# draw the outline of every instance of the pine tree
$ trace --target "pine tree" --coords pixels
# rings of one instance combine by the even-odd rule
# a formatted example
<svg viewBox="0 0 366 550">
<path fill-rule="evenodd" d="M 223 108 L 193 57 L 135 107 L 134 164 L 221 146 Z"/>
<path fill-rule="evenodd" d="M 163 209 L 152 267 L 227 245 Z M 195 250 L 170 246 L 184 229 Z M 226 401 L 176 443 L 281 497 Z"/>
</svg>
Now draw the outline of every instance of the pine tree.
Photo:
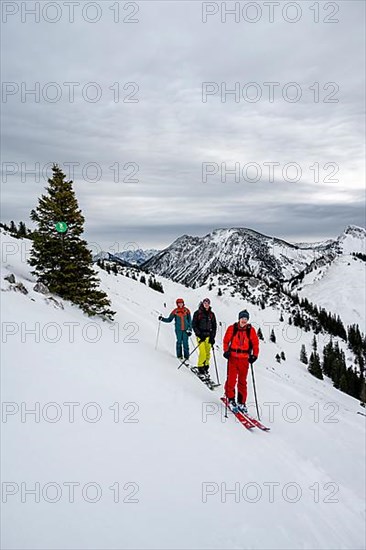
<svg viewBox="0 0 366 550">
<path fill-rule="evenodd" d="M 281 363 L 281 358 L 279 354 L 277 353 L 275 357 L 276 361 L 279 363 Z"/>
<path fill-rule="evenodd" d="M 276 342 L 276 338 L 273 328 L 270 334 L 270 341 L 274 343 Z"/>
<path fill-rule="evenodd" d="M 260 326 L 257 331 L 257 335 L 260 340 L 264 341 L 264 337 L 261 329 Z"/>
<path fill-rule="evenodd" d="M 282 312 L 281 312 L 279 320 L 281 322 L 285 321 L 284 320 L 284 318 Z"/>
<path fill-rule="evenodd" d="M 15 222 L 12 220 L 11 219 L 9 231 L 14 234 L 17 235 L 18 232 Z"/>
<path fill-rule="evenodd" d="M 106 294 L 98 289 L 99 281 L 93 268 L 92 253 L 87 247 L 87 241 L 80 239 L 83 232 L 84 218 L 78 205 L 72 186 L 73 181 L 66 181 L 66 177 L 56 164 L 52 167 L 53 177 L 48 180 L 47 194 L 40 197 L 38 205 L 31 213 L 30 218 L 37 224 L 37 228 L 33 233 L 33 243 L 29 263 L 35 269 L 31 272 L 54 293 L 80 306 L 84 312 L 90 315 L 101 315 L 112 320 L 115 313 L 110 308 L 110 302 Z M 66 224 L 66 232 L 57 232 L 55 226 L 59 221 Z"/>
<path fill-rule="evenodd" d="M 316 352 L 317 350 L 317 341 L 315 335 L 313 336 L 312 347 L 313 351 Z"/>
<path fill-rule="evenodd" d="M 19 222 L 18 237 L 22 238 L 27 237 L 27 231 L 26 226 L 24 222 L 21 221 Z"/>
<path fill-rule="evenodd" d="M 284 351 L 282 351 L 280 355 L 281 359 L 285 361 L 286 359 L 286 357 Z"/>
<path fill-rule="evenodd" d="M 302 344 L 300 354 L 300 361 L 306 365 L 308 364 L 308 360 L 305 346 L 306 345 Z"/>
<path fill-rule="evenodd" d="M 141 275 L 140 280 L 141 283 L 146 284 L 146 279 L 145 275 Z"/>
<path fill-rule="evenodd" d="M 349 392 L 349 386 L 346 373 L 344 371 L 340 377 L 339 389 L 344 392 L 347 393 Z"/>
<path fill-rule="evenodd" d="M 308 370 L 311 374 L 319 379 L 323 380 L 323 374 L 321 368 L 319 354 L 318 356 L 317 352 L 313 351 L 311 354 L 309 359 Z"/>
<path fill-rule="evenodd" d="M 361 403 L 365 408 L 366 398 L 366 385 L 365 380 L 363 377 L 361 380 L 360 387 L 361 385 L 360 398 Z"/>
<path fill-rule="evenodd" d="M 222 296 L 222 291 L 220 287 L 218 289 L 218 293 L 217 294 L 218 296 Z"/>
</svg>

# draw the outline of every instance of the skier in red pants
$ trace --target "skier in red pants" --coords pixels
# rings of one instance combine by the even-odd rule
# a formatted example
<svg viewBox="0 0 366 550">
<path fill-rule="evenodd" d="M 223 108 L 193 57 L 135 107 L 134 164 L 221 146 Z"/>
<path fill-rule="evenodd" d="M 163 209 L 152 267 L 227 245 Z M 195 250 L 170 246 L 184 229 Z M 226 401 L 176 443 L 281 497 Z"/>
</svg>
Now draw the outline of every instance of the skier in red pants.
<svg viewBox="0 0 366 550">
<path fill-rule="evenodd" d="M 243 412 L 247 412 L 246 402 L 247 396 L 247 377 L 249 366 L 257 360 L 259 352 L 259 342 L 257 334 L 253 326 L 248 323 L 249 318 L 249 314 L 247 310 L 242 310 L 238 316 L 238 322 L 228 327 L 223 340 L 224 356 L 228 361 L 228 374 L 225 386 L 225 394 L 232 406 Z M 235 391 L 238 380 L 238 399 L 236 404 L 235 397 Z"/>
</svg>

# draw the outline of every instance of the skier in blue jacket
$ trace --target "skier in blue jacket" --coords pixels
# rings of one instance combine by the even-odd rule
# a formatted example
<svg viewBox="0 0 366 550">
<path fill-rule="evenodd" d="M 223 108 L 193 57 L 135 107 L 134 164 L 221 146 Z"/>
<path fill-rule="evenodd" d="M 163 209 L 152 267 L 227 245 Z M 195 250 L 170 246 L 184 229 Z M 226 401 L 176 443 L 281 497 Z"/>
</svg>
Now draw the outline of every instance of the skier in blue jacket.
<svg viewBox="0 0 366 550">
<path fill-rule="evenodd" d="M 182 347 L 183 346 L 184 359 L 189 359 L 189 338 L 192 333 L 192 323 L 190 310 L 184 306 L 184 299 L 178 298 L 176 302 L 177 307 L 170 313 L 169 317 L 165 318 L 161 314 L 158 318 L 160 322 L 169 323 L 175 320 L 176 346 L 176 355 L 179 360 L 183 360 Z"/>
</svg>

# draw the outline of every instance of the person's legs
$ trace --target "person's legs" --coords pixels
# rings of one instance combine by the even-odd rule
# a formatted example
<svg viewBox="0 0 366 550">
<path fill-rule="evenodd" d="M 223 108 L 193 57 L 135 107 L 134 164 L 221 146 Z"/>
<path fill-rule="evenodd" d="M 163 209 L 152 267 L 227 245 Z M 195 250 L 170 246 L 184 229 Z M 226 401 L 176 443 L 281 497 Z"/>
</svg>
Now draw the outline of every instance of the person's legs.
<svg viewBox="0 0 366 550">
<path fill-rule="evenodd" d="M 225 395 L 226 395 L 228 399 L 234 399 L 235 397 L 235 390 L 237 379 L 238 374 L 237 367 L 234 359 L 229 359 L 228 364 L 228 372 L 227 379 L 225 385 Z"/>
<path fill-rule="evenodd" d="M 205 347 L 205 343 L 202 339 L 199 344 L 198 350 L 199 352 L 198 362 L 198 366 L 199 368 L 204 366 L 205 364 L 206 354 Z"/>
<path fill-rule="evenodd" d="M 182 358 L 183 357 L 182 350 L 182 331 L 177 331 L 176 334 L 176 354 L 178 358 Z"/>
<path fill-rule="evenodd" d="M 238 370 L 238 403 L 242 403 L 245 404 L 247 399 L 247 378 L 249 366 L 248 358 L 243 359 L 245 360 L 241 360 Z"/>
<path fill-rule="evenodd" d="M 209 367 L 210 362 L 211 346 L 209 339 L 209 337 L 205 339 L 206 357 L 206 362 L 207 372 Z"/>
<path fill-rule="evenodd" d="M 182 332 L 183 349 L 184 353 L 184 358 L 187 359 L 189 358 L 189 340 L 188 336 L 186 332 Z"/>
</svg>

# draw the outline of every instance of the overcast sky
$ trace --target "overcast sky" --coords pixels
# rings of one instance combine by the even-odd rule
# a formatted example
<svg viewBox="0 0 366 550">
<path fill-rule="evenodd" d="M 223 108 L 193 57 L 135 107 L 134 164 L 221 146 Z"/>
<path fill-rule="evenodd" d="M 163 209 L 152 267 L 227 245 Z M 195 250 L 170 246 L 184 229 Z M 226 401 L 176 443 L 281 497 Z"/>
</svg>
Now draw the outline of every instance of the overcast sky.
<svg viewBox="0 0 366 550">
<path fill-rule="evenodd" d="M 36 2 L 2 2 L 2 143 L 1 222 L 24 220 L 30 226 L 29 213 L 47 184 L 43 174 L 27 174 L 38 162 L 44 174 L 47 163 L 57 162 L 74 181 L 77 198 L 86 218 L 85 237 L 98 248 L 122 250 L 132 242 L 142 247 L 165 247 L 182 234 L 203 235 L 218 227 L 243 226 L 292 241 L 318 240 L 337 236 L 347 224 L 365 225 L 364 118 L 365 94 L 365 2 L 280 2 L 272 11 L 262 2 L 240 2 L 235 16 L 220 11 L 222 2 L 108 2 L 39 2 L 39 18 Z M 24 93 L 39 86 L 39 96 Z M 66 163 L 77 163 L 73 175 Z M 235 8 L 235 2 L 226 2 L 226 9 Z M 276 83 L 271 99 L 269 82 Z M 225 95 L 225 87 L 238 93 Z M 225 167 L 238 173 L 225 173 Z M 277 163 L 271 171 L 268 163 Z"/>
</svg>

